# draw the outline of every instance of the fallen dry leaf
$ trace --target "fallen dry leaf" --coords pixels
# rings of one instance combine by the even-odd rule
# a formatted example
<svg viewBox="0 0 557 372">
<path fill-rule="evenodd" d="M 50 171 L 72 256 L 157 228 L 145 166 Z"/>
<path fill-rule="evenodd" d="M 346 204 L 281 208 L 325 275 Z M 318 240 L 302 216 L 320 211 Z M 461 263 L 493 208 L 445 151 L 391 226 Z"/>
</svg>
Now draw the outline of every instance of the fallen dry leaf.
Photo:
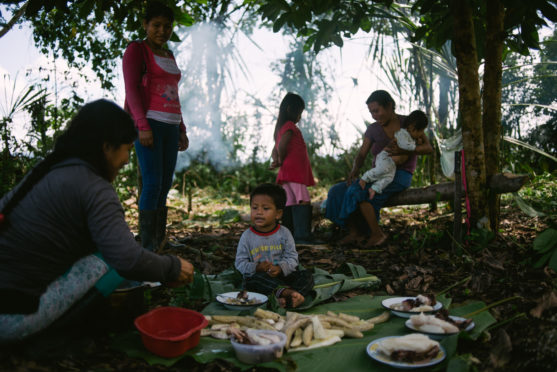
<svg viewBox="0 0 557 372">
<path fill-rule="evenodd" d="M 537 302 L 537 306 L 530 311 L 530 315 L 536 318 L 541 318 L 542 313 L 546 310 L 557 306 L 557 295 L 555 291 L 544 294 Z"/>
<path fill-rule="evenodd" d="M 492 364 L 495 368 L 501 368 L 505 366 L 510 361 L 511 357 L 512 345 L 511 340 L 509 336 L 504 329 L 500 329 L 497 333 L 494 340 L 493 344 L 494 346 L 490 354 L 490 360 Z"/>
<path fill-rule="evenodd" d="M 417 277 L 416 277 L 407 282 L 406 286 L 405 287 L 410 290 L 418 290 L 423 280 L 423 277 L 419 276 Z"/>
<path fill-rule="evenodd" d="M 320 264 L 327 264 L 331 265 L 333 264 L 332 260 L 327 258 L 323 258 L 323 259 L 316 260 L 315 263 Z"/>
</svg>

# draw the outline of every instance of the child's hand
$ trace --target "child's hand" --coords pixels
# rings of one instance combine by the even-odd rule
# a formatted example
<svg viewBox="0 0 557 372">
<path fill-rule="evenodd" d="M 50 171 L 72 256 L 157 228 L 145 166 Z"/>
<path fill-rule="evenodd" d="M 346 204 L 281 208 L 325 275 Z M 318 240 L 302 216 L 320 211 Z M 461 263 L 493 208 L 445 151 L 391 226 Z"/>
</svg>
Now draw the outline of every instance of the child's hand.
<svg viewBox="0 0 557 372">
<path fill-rule="evenodd" d="M 359 184 L 363 191 L 365 189 L 366 183 L 363 179 L 360 179 L 359 182 Z"/>
<path fill-rule="evenodd" d="M 276 277 L 282 273 L 281 267 L 278 265 L 271 265 L 267 270 L 268 275 L 272 277 Z"/>
<path fill-rule="evenodd" d="M 269 168 L 270 169 L 274 169 L 279 168 L 281 164 L 280 163 L 278 160 L 273 160 Z"/>
<path fill-rule="evenodd" d="M 272 265 L 270 262 L 266 261 L 265 261 L 257 264 L 256 268 L 256 272 L 267 272 Z"/>
<path fill-rule="evenodd" d="M 374 197 L 376 193 L 376 192 L 373 188 L 369 188 L 368 193 L 369 191 L 369 200 L 372 200 Z"/>
<path fill-rule="evenodd" d="M 395 155 L 399 155 L 404 154 L 402 149 L 399 147 L 396 139 L 394 139 L 383 149 L 392 156 Z"/>
</svg>

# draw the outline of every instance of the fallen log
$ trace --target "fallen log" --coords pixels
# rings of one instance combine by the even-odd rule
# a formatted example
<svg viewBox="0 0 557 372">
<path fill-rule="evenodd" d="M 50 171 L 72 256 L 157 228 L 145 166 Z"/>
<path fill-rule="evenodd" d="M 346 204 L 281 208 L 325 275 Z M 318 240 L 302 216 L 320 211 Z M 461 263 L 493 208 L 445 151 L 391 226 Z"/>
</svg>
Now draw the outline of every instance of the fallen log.
<svg viewBox="0 0 557 372">
<path fill-rule="evenodd" d="M 384 205 L 385 207 L 403 205 L 425 204 L 437 201 L 445 201 L 454 200 L 455 186 L 454 182 L 448 182 L 417 188 L 410 188 L 389 198 Z M 488 184 L 492 191 L 499 194 L 518 191 L 525 183 L 528 179 L 528 175 L 518 175 L 510 173 L 495 174 L 488 180 Z M 464 197 L 464 191 L 461 191 L 461 197 Z"/>
</svg>

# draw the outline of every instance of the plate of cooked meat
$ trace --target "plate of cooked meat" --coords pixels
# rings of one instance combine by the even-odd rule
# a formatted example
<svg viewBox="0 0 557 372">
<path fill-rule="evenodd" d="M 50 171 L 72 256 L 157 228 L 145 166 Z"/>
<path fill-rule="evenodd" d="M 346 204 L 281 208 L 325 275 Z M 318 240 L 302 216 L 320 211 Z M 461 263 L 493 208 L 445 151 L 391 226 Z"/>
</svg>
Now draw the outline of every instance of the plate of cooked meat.
<svg viewBox="0 0 557 372">
<path fill-rule="evenodd" d="M 254 292 L 249 292 L 244 290 L 242 291 L 238 291 L 223 293 L 216 296 L 216 300 L 228 309 L 231 310 L 245 310 L 253 308 L 262 305 L 268 301 L 268 297 L 262 294 Z"/>
<path fill-rule="evenodd" d="M 367 345 L 366 352 L 372 359 L 395 368 L 412 369 L 432 366 L 442 362 L 446 356 L 445 349 L 436 341 L 431 339 L 425 335 L 418 333 L 413 333 L 403 336 L 390 336 L 381 338 L 373 341 Z"/>
<path fill-rule="evenodd" d="M 434 295 L 419 295 L 415 297 L 397 297 L 386 299 L 382 301 L 382 306 L 390 311 L 395 315 L 406 318 L 419 313 L 423 313 L 430 314 L 439 311 L 443 306 L 441 302 L 437 302 Z"/>
<path fill-rule="evenodd" d="M 411 330 L 426 334 L 431 338 L 439 340 L 447 336 L 453 335 L 463 331 L 471 331 L 475 326 L 474 320 L 455 316 L 448 315 L 448 311 L 444 309 L 432 315 L 427 315 L 422 313 L 415 315 L 411 315 L 409 319 L 405 322 L 405 326 Z"/>
</svg>

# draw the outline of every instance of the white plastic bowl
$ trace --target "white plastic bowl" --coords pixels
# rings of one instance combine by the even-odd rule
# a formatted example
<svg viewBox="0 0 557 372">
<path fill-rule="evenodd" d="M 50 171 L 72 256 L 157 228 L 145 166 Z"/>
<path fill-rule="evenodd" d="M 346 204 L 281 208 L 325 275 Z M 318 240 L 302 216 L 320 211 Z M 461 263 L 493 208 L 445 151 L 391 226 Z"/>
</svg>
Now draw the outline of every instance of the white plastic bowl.
<svg viewBox="0 0 557 372">
<path fill-rule="evenodd" d="M 267 345 L 249 345 L 236 342 L 234 337 L 231 338 L 231 343 L 238 359 L 242 362 L 248 364 L 253 364 L 269 362 L 281 357 L 286 343 L 286 335 L 282 332 L 267 330 L 252 330 L 258 334 L 271 334 L 279 336 L 281 342 Z"/>
</svg>

